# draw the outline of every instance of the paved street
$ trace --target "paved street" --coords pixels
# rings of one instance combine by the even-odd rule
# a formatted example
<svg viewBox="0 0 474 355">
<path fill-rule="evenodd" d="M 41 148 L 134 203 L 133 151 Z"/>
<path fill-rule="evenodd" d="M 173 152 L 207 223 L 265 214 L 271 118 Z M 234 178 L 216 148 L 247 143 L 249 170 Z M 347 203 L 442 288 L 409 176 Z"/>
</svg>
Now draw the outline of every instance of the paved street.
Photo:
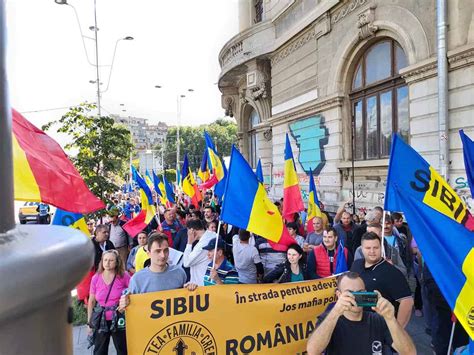
<svg viewBox="0 0 474 355">
<path fill-rule="evenodd" d="M 77 326 L 73 328 L 73 355 L 88 355 L 93 354 L 92 349 L 93 348 L 87 349 L 87 328 L 84 324 L 83 326 Z M 109 350 L 109 355 L 117 355 L 111 339 Z"/>
<path fill-rule="evenodd" d="M 430 346 L 430 337 L 425 333 L 424 329 L 424 323 L 423 318 L 416 317 L 413 315 L 407 329 L 410 334 L 413 338 L 419 355 L 431 355 L 432 353 Z M 78 326 L 74 328 L 74 355 L 88 355 L 92 354 L 92 348 L 87 350 L 87 331 L 86 326 Z M 109 349 L 109 355 L 115 355 L 116 352 L 111 340 L 111 342 Z"/>
</svg>

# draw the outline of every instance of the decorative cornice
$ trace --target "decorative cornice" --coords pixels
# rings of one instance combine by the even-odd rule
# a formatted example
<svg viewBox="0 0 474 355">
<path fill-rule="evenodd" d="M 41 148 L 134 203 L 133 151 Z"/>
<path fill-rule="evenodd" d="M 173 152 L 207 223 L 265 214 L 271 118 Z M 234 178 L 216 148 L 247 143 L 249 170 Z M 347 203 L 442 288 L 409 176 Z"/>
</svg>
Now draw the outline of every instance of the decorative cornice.
<svg viewBox="0 0 474 355">
<path fill-rule="evenodd" d="M 412 66 L 407 67 L 401 70 L 400 73 L 403 79 L 408 83 L 412 83 L 434 77 L 437 75 L 437 62 L 436 58 L 423 61 Z"/>
<path fill-rule="evenodd" d="M 344 6 L 337 12 L 332 16 L 332 24 L 335 24 L 341 20 L 356 9 L 366 3 L 369 0 L 354 0 L 348 4 Z"/>
<path fill-rule="evenodd" d="M 433 57 L 405 68 L 400 71 L 402 78 L 406 80 L 407 83 L 411 83 L 437 76 L 437 57 Z M 450 71 L 474 64 L 474 46 L 470 45 L 467 45 L 448 52 L 448 61 L 449 65 L 448 70 Z"/>
<path fill-rule="evenodd" d="M 460 48 L 453 51 L 448 52 L 449 69 L 453 70 L 457 69 L 474 64 L 474 46 L 470 45 L 465 47 Z"/>
<path fill-rule="evenodd" d="M 276 64 L 303 46 L 311 40 L 316 38 L 316 30 L 313 25 L 309 30 L 295 40 L 289 43 L 289 44 L 275 54 L 271 60 L 271 64 L 272 66 Z"/>
<path fill-rule="evenodd" d="M 322 112 L 333 108 L 342 106 L 344 98 L 344 96 L 334 96 L 327 98 L 323 99 L 319 99 L 315 102 L 308 104 L 299 108 L 283 112 L 269 118 L 268 122 L 271 122 L 273 126 L 273 124 L 283 121 L 289 121 L 298 118 Z"/>
</svg>

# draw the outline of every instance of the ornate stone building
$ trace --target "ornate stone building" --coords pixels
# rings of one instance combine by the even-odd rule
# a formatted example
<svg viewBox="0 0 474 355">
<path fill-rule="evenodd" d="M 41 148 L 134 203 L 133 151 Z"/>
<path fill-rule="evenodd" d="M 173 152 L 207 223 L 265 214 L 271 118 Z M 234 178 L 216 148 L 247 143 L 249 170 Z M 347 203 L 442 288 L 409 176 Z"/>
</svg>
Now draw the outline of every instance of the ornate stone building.
<svg viewBox="0 0 474 355">
<path fill-rule="evenodd" d="M 354 177 L 357 208 L 383 204 L 391 134 L 396 131 L 437 169 L 439 164 L 439 146 L 437 89 L 437 74 L 436 1 L 432 0 L 239 0 L 240 32 L 226 43 L 219 55 L 221 70 L 218 84 L 222 95 L 222 105 L 226 113 L 237 120 L 239 132 L 239 147 L 253 167 L 261 157 L 265 180 L 270 195 L 276 198 L 282 196 L 284 143 L 285 133 L 289 133 L 303 194 L 307 198 L 308 172 L 313 169 L 320 198 L 333 211 L 340 201 L 352 198 L 352 172 Z M 448 0 L 449 116 L 449 168 L 450 182 L 473 208 L 467 185 L 458 130 L 462 128 L 474 139 L 474 2 L 470 0 Z"/>
</svg>

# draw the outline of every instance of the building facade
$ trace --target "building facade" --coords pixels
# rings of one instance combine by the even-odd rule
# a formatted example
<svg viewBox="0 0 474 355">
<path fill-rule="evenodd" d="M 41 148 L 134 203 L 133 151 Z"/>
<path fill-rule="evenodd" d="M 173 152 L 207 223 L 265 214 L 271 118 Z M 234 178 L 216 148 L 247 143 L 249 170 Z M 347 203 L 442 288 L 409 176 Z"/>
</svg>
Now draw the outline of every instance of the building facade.
<svg viewBox="0 0 474 355">
<path fill-rule="evenodd" d="M 435 168 L 439 166 L 438 96 L 437 69 L 436 0 L 426 0 L 240 0 L 239 7 L 240 33 L 229 40 L 219 54 L 221 69 L 218 85 L 222 94 L 222 105 L 228 115 L 233 116 L 238 123 L 240 149 L 253 166 L 261 157 L 265 181 L 271 197 L 282 197 L 285 133 L 289 134 L 304 200 L 308 199 L 309 170 L 313 170 L 320 198 L 329 210 L 335 210 L 341 201 L 352 199 L 354 190 L 357 209 L 383 204 L 391 134 L 396 131 Z M 448 0 L 448 55 L 449 111 L 448 118 L 449 136 L 445 137 L 449 145 L 449 180 L 470 207 L 474 207 L 467 184 L 458 129 L 462 129 L 474 139 L 474 2 L 470 0 Z"/>
<path fill-rule="evenodd" d="M 128 116 L 129 117 L 124 117 L 116 115 L 111 115 L 115 122 L 126 126 L 131 132 L 134 150 L 136 151 L 136 156 L 134 159 L 139 159 L 139 171 L 144 174 L 146 170 L 151 171 L 151 170 L 160 171 L 162 170 L 162 154 L 155 149 L 158 145 L 165 144 L 168 128 L 167 124 L 163 122 L 159 122 L 155 125 L 149 125 L 147 119 Z"/>
</svg>

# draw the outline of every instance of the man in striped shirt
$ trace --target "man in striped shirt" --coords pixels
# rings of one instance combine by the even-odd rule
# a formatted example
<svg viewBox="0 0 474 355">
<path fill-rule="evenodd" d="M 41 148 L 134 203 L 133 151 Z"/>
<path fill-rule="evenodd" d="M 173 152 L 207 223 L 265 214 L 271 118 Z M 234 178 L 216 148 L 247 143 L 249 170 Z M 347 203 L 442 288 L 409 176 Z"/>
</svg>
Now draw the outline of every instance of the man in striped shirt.
<svg viewBox="0 0 474 355">
<path fill-rule="evenodd" d="M 232 264 L 228 261 L 224 255 L 225 249 L 225 242 L 219 238 L 217 242 L 217 249 L 216 246 L 216 239 L 210 240 L 207 246 L 203 247 L 203 249 L 208 251 L 208 257 L 210 261 L 204 276 L 204 286 L 218 285 L 227 284 L 238 284 L 239 282 L 238 274 L 236 270 Z M 216 255 L 215 265 L 213 268 L 214 253 L 218 253 Z"/>
</svg>

